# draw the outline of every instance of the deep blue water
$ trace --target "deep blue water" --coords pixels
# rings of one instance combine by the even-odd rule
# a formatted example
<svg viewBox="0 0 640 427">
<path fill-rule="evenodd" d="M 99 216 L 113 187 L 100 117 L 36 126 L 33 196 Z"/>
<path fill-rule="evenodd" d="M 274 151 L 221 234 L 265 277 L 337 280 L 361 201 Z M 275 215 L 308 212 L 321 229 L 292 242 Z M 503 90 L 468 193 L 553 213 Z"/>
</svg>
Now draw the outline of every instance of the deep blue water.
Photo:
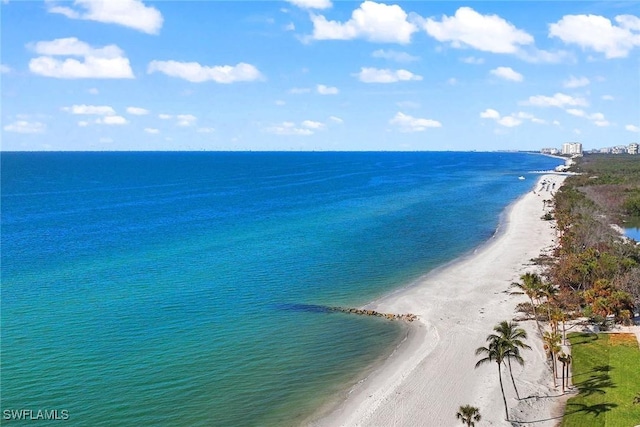
<svg viewBox="0 0 640 427">
<path fill-rule="evenodd" d="M 628 228 L 626 229 L 625 230 L 625 235 L 630 238 L 634 239 L 635 241 L 640 242 L 640 229 L 638 228 Z"/>
<path fill-rule="evenodd" d="M 68 410 L 70 425 L 130 425 L 239 426 L 296 424 L 395 347 L 403 332 L 401 325 L 376 319 L 325 312 L 318 305 L 361 305 L 406 284 L 435 267 L 456 258 L 491 237 L 506 206 L 532 187 L 537 177 L 528 171 L 554 168 L 558 159 L 521 153 L 1 153 L 2 380 L 1 409 Z"/>
</svg>

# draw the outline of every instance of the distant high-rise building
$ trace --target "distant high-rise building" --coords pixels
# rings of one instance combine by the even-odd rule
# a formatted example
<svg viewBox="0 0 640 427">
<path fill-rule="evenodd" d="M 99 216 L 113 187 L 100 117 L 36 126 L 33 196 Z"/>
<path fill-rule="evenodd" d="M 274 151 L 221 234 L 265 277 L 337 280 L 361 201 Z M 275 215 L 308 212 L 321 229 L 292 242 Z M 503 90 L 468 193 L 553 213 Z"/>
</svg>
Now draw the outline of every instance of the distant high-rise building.
<svg viewBox="0 0 640 427">
<path fill-rule="evenodd" d="M 638 154 L 639 146 L 639 144 L 637 143 L 633 143 L 629 144 L 627 152 L 630 154 L 634 154 L 634 155 Z"/>
<path fill-rule="evenodd" d="M 549 154 L 554 155 L 559 154 L 559 150 L 556 148 L 543 148 L 539 151 L 543 154 Z"/>
<path fill-rule="evenodd" d="M 628 147 L 625 145 L 620 145 L 612 148 L 611 151 L 612 154 L 624 154 L 628 152 Z"/>
<path fill-rule="evenodd" d="M 570 142 L 568 143 L 564 143 L 562 147 L 562 154 L 567 155 L 577 155 L 582 154 L 582 144 L 578 142 Z"/>
</svg>

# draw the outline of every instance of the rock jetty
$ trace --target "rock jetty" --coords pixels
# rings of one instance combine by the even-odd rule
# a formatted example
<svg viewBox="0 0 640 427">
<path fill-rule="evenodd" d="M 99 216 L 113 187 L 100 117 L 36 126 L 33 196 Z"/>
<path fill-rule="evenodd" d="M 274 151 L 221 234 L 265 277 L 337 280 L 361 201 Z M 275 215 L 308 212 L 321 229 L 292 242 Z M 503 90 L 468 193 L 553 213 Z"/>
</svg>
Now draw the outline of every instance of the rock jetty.
<svg viewBox="0 0 640 427">
<path fill-rule="evenodd" d="M 417 319 L 417 315 L 409 313 L 405 314 L 382 313 L 374 310 L 363 309 L 343 307 L 329 307 L 329 311 L 335 311 L 350 314 L 369 316 L 381 317 L 391 321 L 395 320 L 399 320 L 408 322 L 412 322 Z"/>
</svg>

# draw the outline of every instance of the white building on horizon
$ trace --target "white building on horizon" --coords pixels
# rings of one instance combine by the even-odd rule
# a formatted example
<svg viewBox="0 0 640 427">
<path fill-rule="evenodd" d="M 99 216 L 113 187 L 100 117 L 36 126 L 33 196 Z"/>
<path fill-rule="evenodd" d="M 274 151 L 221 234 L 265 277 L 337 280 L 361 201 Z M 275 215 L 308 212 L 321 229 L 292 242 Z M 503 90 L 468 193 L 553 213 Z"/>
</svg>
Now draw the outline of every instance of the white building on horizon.
<svg viewBox="0 0 640 427">
<path fill-rule="evenodd" d="M 582 153 L 582 144 L 578 142 L 567 142 L 569 143 L 564 143 L 562 146 L 562 154 L 565 155 L 581 155 Z"/>
<path fill-rule="evenodd" d="M 560 151 L 556 148 L 543 148 L 539 151 L 543 154 L 545 154 L 556 155 L 560 153 Z"/>
</svg>

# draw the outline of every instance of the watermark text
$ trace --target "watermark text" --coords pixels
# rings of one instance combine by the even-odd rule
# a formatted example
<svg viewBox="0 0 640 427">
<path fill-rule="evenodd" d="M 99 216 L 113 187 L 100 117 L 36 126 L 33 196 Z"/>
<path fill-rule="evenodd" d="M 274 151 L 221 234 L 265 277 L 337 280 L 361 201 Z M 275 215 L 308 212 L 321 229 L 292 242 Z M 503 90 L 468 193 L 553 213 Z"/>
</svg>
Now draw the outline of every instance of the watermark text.
<svg viewBox="0 0 640 427">
<path fill-rule="evenodd" d="M 69 411 L 65 409 L 57 410 L 59 409 L 39 409 L 35 410 L 31 409 L 6 409 L 2 411 L 2 418 L 5 420 L 30 420 L 34 421 L 41 420 L 69 420 Z"/>
</svg>

